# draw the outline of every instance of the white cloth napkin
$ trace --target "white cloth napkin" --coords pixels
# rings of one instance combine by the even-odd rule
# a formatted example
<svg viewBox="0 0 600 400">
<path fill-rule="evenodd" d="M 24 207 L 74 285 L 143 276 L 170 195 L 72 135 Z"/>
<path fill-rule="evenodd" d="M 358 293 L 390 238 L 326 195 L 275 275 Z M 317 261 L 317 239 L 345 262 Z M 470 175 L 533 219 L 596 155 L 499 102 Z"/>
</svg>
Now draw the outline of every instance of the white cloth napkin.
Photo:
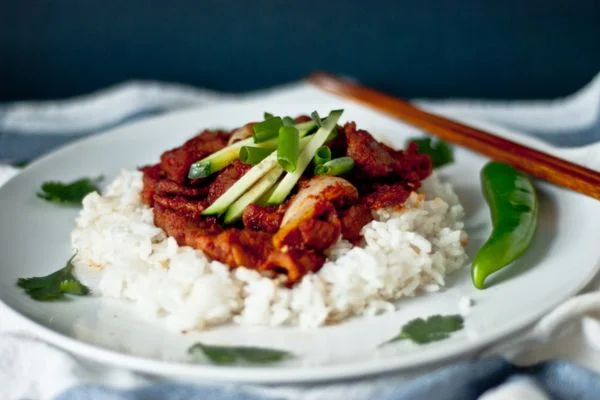
<svg viewBox="0 0 600 400">
<path fill-rule="evenodd" d="M 152 381 L 153 378 L 143 377 L 131 372 L 104 367 L 94 363 L 81 360 L 39 340 L 29 334 L 19 318 L 4 305 L 0 303 L 0 399 L 51 399 L 69 387 L 84 383 L 101 383 L 119 387 L 130 387 Z M 61 102 L 43 103 L 22 103 L 4 108 L 5 118 L 0 121 L 0 128 L 13 131 L 33 129 L 38 132 L 53 131 L 60 127 L 62 132 L 69 133 L 63 126 L 72 126 L 74 131 L 105 124 L 130 114 L 132 110 L 146 110 L 156 108 L 178 108 L 202 105 L 239 98 L 173 85 L 142 82 L 131 82 L 92 95 Z M 586 289 L 584 293 L 569 300 L 544 317 L 530 329 L 489 349 L 487 354 L 500 354 L 517 363 L 528 364 L 547 359 L 561 358 L 573 361 L 600 373 L 600 275 Z M 578 92 L 565 98 L 552 101 L 501 102 L 453 101 L 419 101 L 421 105 L 441 113 L 481 119 L 527 131 L 543 131 L 549 135 L 564 135 L 573 130 L 591 129 L 598 121 L 600 106 L 600 74 L 592 82 Z M 323 386 L 314 389 L 300 388 L 255 389 L 264 394 L 292 400 L 343 399 L 368 399 L 374 388 L 387 378 L 376 378 L 359 384 L 341 383 Z M 485 393 L 481 398 L 487 400 L 518 399 L 541 399 L 546 398 L 532 381 L 512 381 Z M 258 93 L 268 101 L 314 99 L 325 94 L 303 84 L 294 84 Z M 600 169 L 600 147 L 593 145 L 564 152 L 566 158 L 571 154 L 580 161 Z M 16 168 L 0 164 L 0 185 L 19 172 Z M 425 371 L 406 373 L 407 379 Z"/>
</svg>

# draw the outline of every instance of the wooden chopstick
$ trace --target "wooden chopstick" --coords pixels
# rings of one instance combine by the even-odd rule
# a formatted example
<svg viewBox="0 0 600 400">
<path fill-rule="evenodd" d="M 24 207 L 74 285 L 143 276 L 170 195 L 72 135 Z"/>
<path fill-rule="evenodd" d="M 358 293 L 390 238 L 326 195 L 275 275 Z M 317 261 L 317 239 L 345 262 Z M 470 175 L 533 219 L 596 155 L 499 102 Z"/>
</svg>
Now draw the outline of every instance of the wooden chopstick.
<svg viewBox="0 0 600 400">
<path fill-rule="evenodd" d="M 409 124 L 422 129 L 444 140 L 470 149 L 496 160 L 510 164 L 516 168 L 532 176 L 595 198 L 600 200 L 600 173 L 534 149 L 497 136 L 493 134 L 423 110 L 408 102 L 328 73 L 317 72 L 308 76 L 308 82 L 324 90 L 348 99 L 352 99 L 397 118 Z"/>
</svg>

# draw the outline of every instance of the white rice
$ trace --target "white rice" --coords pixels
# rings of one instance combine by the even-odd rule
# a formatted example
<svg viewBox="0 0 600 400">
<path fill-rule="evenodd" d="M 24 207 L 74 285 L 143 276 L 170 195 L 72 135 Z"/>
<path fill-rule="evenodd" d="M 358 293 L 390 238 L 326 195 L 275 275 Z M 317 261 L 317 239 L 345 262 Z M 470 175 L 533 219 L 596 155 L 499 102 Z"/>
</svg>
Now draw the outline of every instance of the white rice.
<svg viewBox="0 0 600 400">
<path fill-rule="evenodd" d="M 435 292 L 444 286 L 446 275 L 462 267 L 468 260 L 463 246 L 467 239 L 463 229 L 463 209 L 449 183 L 441 183 L 435 174 L 424 182 L 422 194 L 412 193 L 402 211 L 380 210 L 374 214 L 376 219 L 363 228 L 364 246 L 357 247 L 342 239 L 328 250 L 328 260 L 318 273 L 307 275 L 292 289 L 285 288 L 280 281 L 261 276 L 258 272 L 244 268 L 230 269 L 222 263 L 209 260 L 201 251 L 185 246 L 178 246 L 175 240 L 153 225 L 153 210 L 141 202 L 142 176 L 140 172 L 124 170 L 110 185 L 103 197 L 94 192 L 86 197 L 72 236 L 72 246 L 78 252 L 75 261 L 77 275 L 98 295 L 131 300 L 148 316 L 163 318 L 171 328 L 184 330 L 199 329 L 231 321 L 244 325 L 297 325 L 303 327 L 316 327 L 341 320 L 352 315 L 373 314 L 395 310 L 395 300 L 425 292 Z"/>
</svg>

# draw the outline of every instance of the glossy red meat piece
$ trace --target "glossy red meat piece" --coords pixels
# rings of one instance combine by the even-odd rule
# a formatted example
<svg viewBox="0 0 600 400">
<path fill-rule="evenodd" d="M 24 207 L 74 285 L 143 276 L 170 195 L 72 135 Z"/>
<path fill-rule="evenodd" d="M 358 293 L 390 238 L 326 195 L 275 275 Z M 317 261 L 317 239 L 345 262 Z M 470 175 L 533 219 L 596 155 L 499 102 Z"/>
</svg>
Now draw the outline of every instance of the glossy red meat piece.
<svg viewBox="0 0 600 400">
<path fill-rule="evenodd" d="M 223 194 L 238 180 L 253 166 L 245 164 L 238 160 L 236 160 L 217 174 L 217 175 L 213 182 L 209 184 L 208 191 L 208 202 L 212 203 L 216 200 Z"/>
<path fill-rule="evenodd" d="M 229 134 L 227 132 L 206 130 L 186 142 L 181 146 L 168 151 L 162 154 L 161 159 L 161 168 L 168 178 L 174 181 L 181 183 L 186 181 L 191 164 L 225 147 L 229 138 Z"/>
<path fill-rule="evenodd" d="M 271 233 L 275 233 L 279 228 L 285 211 L 285 207 L 276 205 L 270 206 L 262 206 L 254 204 L 250 204 L 243 212 L 242 220 L 245 228 L 252 230 L 262 231 Z"/>
</svg>

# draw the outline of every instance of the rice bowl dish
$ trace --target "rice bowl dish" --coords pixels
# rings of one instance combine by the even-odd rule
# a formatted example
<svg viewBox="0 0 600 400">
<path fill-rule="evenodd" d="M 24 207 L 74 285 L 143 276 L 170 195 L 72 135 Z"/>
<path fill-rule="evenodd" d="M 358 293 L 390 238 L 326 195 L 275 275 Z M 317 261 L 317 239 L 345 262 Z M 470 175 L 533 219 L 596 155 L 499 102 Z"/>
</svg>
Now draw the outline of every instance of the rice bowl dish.
<svg viewBox="0 0 600 400">
<path fill-rule="evenodd" d="M 444 285 L 446 276 L 465 265 L 467 257 L 464 247 L 467 238 L 463 228 L 464 211 L 450 183 L 441 181 L 435 172 L 424 181 L 419 193 L 413 192 L 401 209 L 381 209 L 375 212 L 374 219 L 362 228 L 364 243 L 357 246 L 341 239 L 327 250 L 327 261 L 317 273 L 305 275 L 295 287 L 286 287 L 282 279 L 272 279 L 244 267 L 233 269 L 218 261 L 211 260 L 201 251 L 188 246 L 180 246 L 161 229 L 154 225 L 153 210 L 141 201 L 142 172 L 123 170 L 102 195 L 91 193 L 85 199 L 71 239 L 72 247 L 78 252 L 74 260 L 77 275 L 97 295 L 131 300 L 144 315 L 162 318 L 171 329 L 185 330 L 200 329 L 229 322 L 245 325 L 317 327 L 337 322 L 354 315 L 372 315 L 396 310 L 395 300 L 440 290 Z"/>
</svg>

